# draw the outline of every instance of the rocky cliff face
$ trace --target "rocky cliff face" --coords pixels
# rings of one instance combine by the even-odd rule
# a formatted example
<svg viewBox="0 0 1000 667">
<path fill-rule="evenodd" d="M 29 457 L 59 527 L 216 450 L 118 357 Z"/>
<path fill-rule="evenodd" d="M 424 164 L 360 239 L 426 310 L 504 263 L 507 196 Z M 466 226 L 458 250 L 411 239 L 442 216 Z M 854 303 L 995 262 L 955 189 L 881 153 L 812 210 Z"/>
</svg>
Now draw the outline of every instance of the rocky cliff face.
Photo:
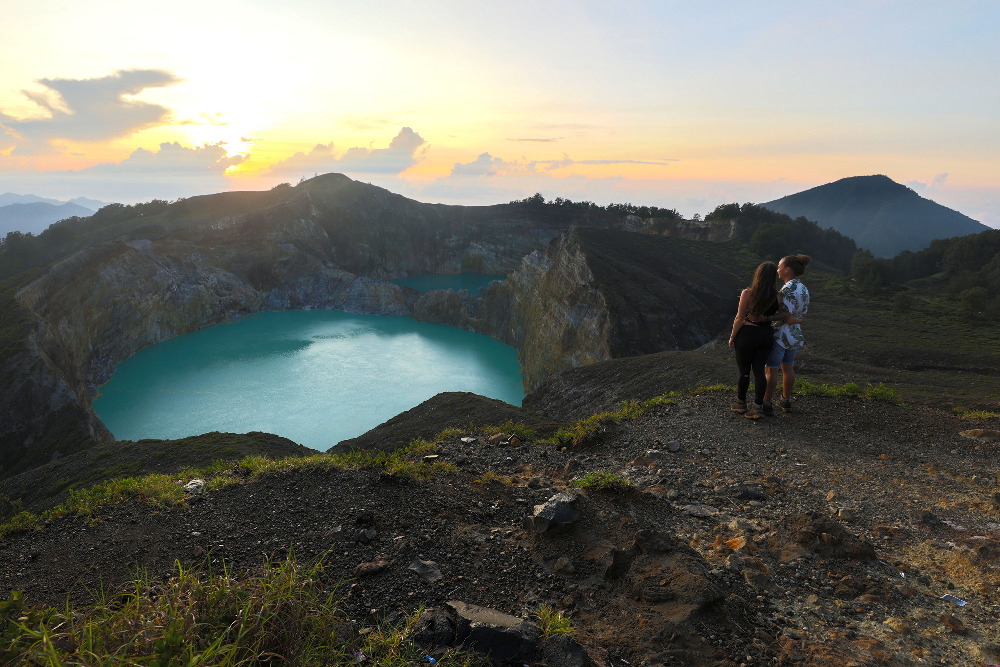
<svg viewBox="0 0 1000 667">
<path fill-rule="evenodd" d="M 723 291 L 736 291 L 733 279 L 699 284 L 677 278 L 687 272 L 691 253 L 683 240 L 599 229 L 568 229 L 573 220 L 548 217 L 515 205 L 460 207 L 421 204 L 338 175 L 328 175 L 276 193 L 234 193 L 189 199 L 171 206 L 165 213 L 124 224 L 51 267 L 16 291 L 17 306 L 30 314 L 30 335 L 15 364 L 10 356 L 1 362 L 23 391 L 0 395 L 0 434 L 4 436 L 6 473 L 27 457 L 35 462 L 111 436 L 91 411 L 91 401 L 118 363 L 141 349 L 171 337 L 264 310 L 319 308 L 401 316 L 454 325 L 491 336 L 519 350 L 527 389 L 535 388 L 550 373 L 614 357 L 695 346 L 718 334 L 725 316 L 715 305 Z M 511 274 L 478 294 L 444 291 L 422 294 L 386 281 L 400 275 L 462 271 Z M 703 244 L 713 266 L 734 264 L 724 244 Z M 634 227 L 636 220 L 597 219 L 590 222 L 623 228 Z M 52 432 L 54 414 L 63 426 Z"/>
<path fill-rule="evenodd" d="M 597 288 L 587 260 L 578 241 L 579 230 L 574 228 L 554 241 L 544 250 L 538 250 L 525 257 L 518 268 L 505 281 L 495 283 L 475 297 L 465 292 L 430 292 L 417 301 L 413 314 L 416 319 L 446 323 L 489 335 L 516 348 L 522 365 L 525 388 L 531 390 L 550 373 L 610 358 L 611 352 L 609 346 L 611 322 L 603 295 Z"/>
<path fill-rule="evenodd" d="M 414 318 L 446 323 L 484 333 L 518 349 L 523 369 L 526 390 L 535 389 L 552 373 L 604 360 L 674 349 L 691 349 L 714 339 L 733 315 L 741 286 L 745 283 L 754 262 L 725 244 L 711 244 L 643 234 L 587 228 L 572 228 L 544 249 L 529 254 L 505 281 L 493 284 L 477 298 L 467 293 L 430 293 L 415 303 Z"/>
<path fill-rule="evenodd" d="M 505 274 L 517 267 L 523 257 L 548 243 L 572 223 L 515 205 L 469 207 L 422 204 L 334 173 L 268 193 L 226 193 L 176 202 L 163 213 L 86 229 L 94 240 L 17 289 L 11 304 L 28 324 L 25 333 L 16 335 L 17 350 L 1 355 L 0 367 L 7 379 L 7 390 L 0 397 L 0 475 L 74 450 L 111 436 L 90 409 L 98 386 L 109 378 L 116 364 L 141 349 L 171 337 L 263 310 L 322 308 L 407 317 L 423 299 L 426 320 L 450 321 L 447 293 L 434 298 L 391 284 L 387 279 L 413 274 L 470 271 Z M 504 330 L 507 312 L 494 314 L 490 324 Z M 466 292 L 460 298 L 475 302 Z M 600 224 L 618 224 L 612 218 Z"/>
<path fill-rule="evenodd" d="M 90 442 L 111 437 L 89 408 L 99 386 L 109 378 L 116 364 L 143 348 L 168 338 L 263 310 L 329 308 L 388 315 L 409 315 L 416 293 L 393 284 L 356 275 L 336 267 L 320 253 L 301 250 L 329 244 L 324 231 L 313 220 L 280 220 L 264 229 L 249 220 L 230 220 L 195 241 L 178 237 L 122 239 L 87 248 L 67 258 L 15 293 L 20 306 L 30 312 L 34 325 L 25 350 L 16 357 L 3 360 L 9 375 L 16 379 L 4 394 L 0 431 L 7 446 L 5 462 L 9 469 L 26 456 L 37 463 L 40 455 L 66 454 Z M 69 433 L 82 430 L 82 438 L 52 437 L 51 424 L 60 422 Z"/>
</svg>

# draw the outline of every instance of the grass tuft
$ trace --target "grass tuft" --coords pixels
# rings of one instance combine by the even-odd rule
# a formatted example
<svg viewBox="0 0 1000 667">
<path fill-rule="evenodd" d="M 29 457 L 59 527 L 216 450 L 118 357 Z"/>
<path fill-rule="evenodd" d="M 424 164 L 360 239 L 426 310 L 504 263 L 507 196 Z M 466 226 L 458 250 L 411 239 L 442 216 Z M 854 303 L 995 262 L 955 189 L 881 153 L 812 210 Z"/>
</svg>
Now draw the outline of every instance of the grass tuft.
<svg viewBox="0 0 1000 667">
<path fill-rule="evenodd" d="M 580 420 L 568 427 L 564 427 L 557 430 L 550 441 L 561 446 L 574 445 L 580 445 L 594 440 L 602 434 L 609 425 L 637 419 L 651 409 L 655 407 L 677 404 L 676 398 L 680 395 L 674 391 L 643 401 L 631 400 L 620 403 L 618 409 L 614 411 L 602 412 Z"/>
<path fill-rule="evenodd" d="M 890 403 L 896 405 L 904 405 L 898 393 L 893 389 L 880 382 L 876 386 L 869 383 L 863 388 L 854 382 L 849 382 L 842 385 L 820 384 L 813 383 L 807 380 L 800 380 L 796 385 L 796 392 L 802 395 L 809 395 L 829 397 L 863 398 Z"/>
<path fill-rule="evenodd" d="M 569 618 L 561 612 L 546 604 L 542 604 L 535 613 L 541 629 L 543 639 L 557 633 L 574 634 L 575 630 Z"/>
<path fill-rule="evenodd" d="M 511 485 L 513 481 L 491 470 L 486 472 L 474 480 L 474 484 L 485 485 L 498 484 Z"/>
<path fill-rule="evenodd" d="M 217 462 L 201 469 L 187 468 L 174 475 L 152 474 L 144 476 L 113 479 L 86 489 L 72 489 L 65 502 L 40 514 L 23 511 L 0 524 L 0 539 L 13 533 L 38 527 L 48 521 L 69 515 L 90 516 L 102 506 L 130 500 L 166 507 L 183 503 L 187 496 L 181 482 L 198 477 L 206 480 L 205 491 L 210 492 L 267 475 L 319 469 L 380 469 L 392 475 L 420 480 L 442 473 L 454 472 L 458 469 L 453 463 L 424 458 L 435 451 L 436 443 L 418 439 L 393 452 L 371 451 L 355 451 L 333 454 L 319 454 L 307 457 L 289 457 L 275 460 L 262 455 L 248 455 L 238 462 Z"/>
<path fill-rule="evenodd" d="M 953 411 L 963 419 L 979 420 L 994 419 L 1000 418 L 1000 412 L 995 412 L 983 410 L 974 410 L 960 407 L 956 407 Z"/>
<path fill-rule="evenodd" d="M 434 437 L 433 441 L 436 443 L 441 443 L 450 440 L 456 439 L 465 435 L 466 431 L 467 430 L 451 427 L 443 430 Z"/>
<path fill-rule="evenodd" d="M 20 590 L 0 604 L 0 664 L 62 665 L 66 664 L 187 666 L 273 664 L 350 664 L 365 661 L 376 665 L 403 666 L 420 660 L 422 653 L 406 641 L 418 618 L 415 613 L 399 625 L 363 628 L 355 624 L 340 609 L 336 583 L 328 588 L 322 559 L 311 565 L 300 565 L 291 556 L 282 563 L 269 562 L 245 578 L 235 578 L 227 570 L 200 572 L 179 567 L 176 575 L 164 582 L 150 580 L 143 572 L 137 572 L 128 588 L 112 596 L 98 595 L 94 605 L 80 609 L 29 609 Z M 487 660 L 474 654 L 448 651 L 437 663 L 441 665 L 487 665 Z"/>
<path fill-rule="evenodd" d="M 579 488 L 602 490 L 623 490 L 633 487 L 631 480 L 620 474 L 609 470 L 595 470 L 587 473 L 572 481 L 572 486 Z"/>
<path fill-rule="evenodd" d="M 717 383 L 712 385 L 701 385 L 690 392 L 693 395 L 718 392 L 731 393 L 736 391 L 736 386 L 732 385 L 727 385 L 723 383 Z"/>
<path fill-rule="evenodd" d="M 524 442 L 531 442 L 537 440 L 538 436 L 537 432 L 520 423 L 509 420 L 500 426 L 488 425 L 482 427 L 482 431 L 489 436 L 499 434 L 506 436 L 515 435 Z"/>
</svg>

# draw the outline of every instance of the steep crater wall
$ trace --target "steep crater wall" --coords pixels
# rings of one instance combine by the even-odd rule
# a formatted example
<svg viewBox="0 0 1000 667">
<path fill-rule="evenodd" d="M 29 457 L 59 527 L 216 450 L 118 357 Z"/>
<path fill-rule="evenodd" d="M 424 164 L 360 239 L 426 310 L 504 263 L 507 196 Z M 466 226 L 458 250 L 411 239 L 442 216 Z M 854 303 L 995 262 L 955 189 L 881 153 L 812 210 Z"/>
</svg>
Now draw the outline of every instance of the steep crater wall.
<svg viewBox="0 0 1000 667">
<path fill-rule="evenodd" d="M 122 239 L 87 248 L 60 262 L 16 292 L 17 304 L 29 313 L 33 326 L 21 353 L 4 359 L 3 370 L 17 382 L 3 396 L 0 437 L 5 446 L 3 473 L 20 468 L 21 458 L 36 464 L 111 437 L 90 408 L 99 386 L 108 379 L 117 364 L 141 349 L 171 337 L 261 311 L 312 308 L 326 308 L 387 315 L 409 315 L 418 293 L 386 282 L 352 274 L 336 267 L 319 253 L 301 251 L 328 243 L 325 233 L 314 221 L 299 219 L 273 224 L 267 234 L 251 233 L 244 224 L 231 224 L 210 237 L 215 243 L 195 243 L 180 238 Z M 63 423 L 62 433 L 50 434 L 52 423 Z M 82 431 L 82 437 L 72 437 L 74 430 Z"/>
<path fill-rule="evenodd" d="M 547 248 L 530 253 L 505 281 L 491 284 L 478 298 L 466 293 L 432 293 L 415 302 L 414 318 L 445 323 L 488 334 L 518 349 L 527 391 L 537 388 L 545 378 L 554 373 L 603 360 L 677 349 L 692 349 L 713 340 L 724 329 L 734 314 L 740 292 L 757 260 L 726 243 L 713 243 L 596 228 L 573 228 L 551 242 Z"/>
<path fill-rule="evenodd" d="M 515 205 L 469 207 L 422 204 L 333 173 L 272 193 L 226 193 L 176 202 L 163 213 L 98 227 L 86 220 L 80 226 L 93 240 L 38 275 L 8 282 L 3 296 L 11 303 L 3 321 L 16 320 L 24 331 L 9 337 L 17 343 L 0 355 L 0 372 L 7 382 L 0 400 L 0 474 L 5 476 L 112 437 L 90 408 L 98 386 L 109 378 L 116 364 L 143 348 L 174 336 L 260 311 L 313 308 L 338 309 L 352 312 L 401 316 L 411 315 L 420 293 L 389 283 L 388 279 L 414 274 L 474 271 L 506 275 L 528 253 L 543 246 L 569 226 L 569 221 L 540 216 Z"/>
<path fill-rule="evenodd" d="M 722 294 L 734 295 L 740 282 L 724 271 L 706 272 L 725 279 L 693 280 L 689 260 L 696 245 L 716 267 L 741 264 L 727 244 L 709 244 L 603 229 L 568 229 L 570 220 L 534 219 L 512 204 L 493 207 L 451 207 L 423 204 L 332 174 L 289 189 L 288 198 L 259 210 L 240 210 L 237 193 L 187 199 L 163 216 L 137 222 L 123 232 L 84 247 L 16 290 L 16 300 L 30 326 L 22 348 L 0 361 L 9 389 L 0 398 L 1 475 L 5 476 L 112 437 L 90 408 L 98 386 L 109 378 L 116 364 L 141 349 L 171 337 L 261 311 L 312 308 L 401 316 L 449 324 L 492 336 L 518 349 L 529 391 L 554 372 L 619 356 L 697 346 L 719 333 L 729 309 Z M 449 290 L 424 294 L 392 284 L 387 279 L 415 273 L 451 273 L 465 270 L 511 275 L 475 295 Z M 608 226 L 628 226 L 625 221 L 597 220 Z"/>
</svg>

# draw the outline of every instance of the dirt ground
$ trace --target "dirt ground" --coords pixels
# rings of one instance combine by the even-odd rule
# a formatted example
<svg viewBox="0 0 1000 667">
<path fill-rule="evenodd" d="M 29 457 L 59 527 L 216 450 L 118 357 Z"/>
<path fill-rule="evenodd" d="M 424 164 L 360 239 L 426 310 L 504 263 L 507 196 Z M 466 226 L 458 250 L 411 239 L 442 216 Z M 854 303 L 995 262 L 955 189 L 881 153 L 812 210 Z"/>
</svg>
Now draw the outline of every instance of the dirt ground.
<svg viewBox="0 0 1000 667">
<path fill-rule="evenodd" d="M 978 425 L 945 413 L 869 400 L 805 396 L 795 402 L 793 412 L 754 421 L 729 411 L 731 395 L 710 391 L 652 409 L 635 421 L 609 425 L 590 443 L 565 448 L 529 442 L 515 446 L 488 442 L 483 433 L 467 433 L 439 444 L 436 455 L 458 467 L 423 483 L 381 472 L 318 468 L 278 473 L 192 497 L 176 509 L 159 509 L 132 501 L 102 508 L 91 517 L 65 517 L 0 541 L 0 597 L 21 589 L 35 605 L 85 604 L 97 594 L 127 587 L 137 570 L 152 578 L 169 578 L 178 567 L 227 567 L 236 574 L 258 568 L 268 559 L 324 560 L 328 587 L 342 595 L 346 614 L 365 622 L 457 599 L 525 617 L 545 602 L 569 614 L 579 638 L 597 664 L 828 665 L 986 665 L 1000 663 L 1000 492 L 998 446 L 988 430 L 970 438 L 959 433 Z M 578 521 L 541 533 L 529 521 L 536 507 L 563 490 L 574 495 Z M 602 490 L 573 485 L 596 470 L 630 481 L 631 487 Z M 416 561 L 434 561 L 442 576 L 432 584 L 410 569 Z"/>
</svg>

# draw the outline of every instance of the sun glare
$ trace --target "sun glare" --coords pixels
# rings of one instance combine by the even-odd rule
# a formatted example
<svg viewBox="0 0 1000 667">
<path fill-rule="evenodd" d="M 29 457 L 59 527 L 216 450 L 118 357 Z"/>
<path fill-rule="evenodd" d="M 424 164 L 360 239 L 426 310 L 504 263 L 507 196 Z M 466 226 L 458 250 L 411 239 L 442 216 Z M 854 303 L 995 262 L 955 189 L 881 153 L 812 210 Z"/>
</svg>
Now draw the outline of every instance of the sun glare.
<svg viewBox="0 0 1000 667">
<path fill-rule="evenodd" d="M 238 155 L 245 157 L 249 154 L 254 139 L 245 136 L 241 134 L 237 140 L 224 140 L 223 143 L 228 157 L 232 157 Z"/>
</svg>

